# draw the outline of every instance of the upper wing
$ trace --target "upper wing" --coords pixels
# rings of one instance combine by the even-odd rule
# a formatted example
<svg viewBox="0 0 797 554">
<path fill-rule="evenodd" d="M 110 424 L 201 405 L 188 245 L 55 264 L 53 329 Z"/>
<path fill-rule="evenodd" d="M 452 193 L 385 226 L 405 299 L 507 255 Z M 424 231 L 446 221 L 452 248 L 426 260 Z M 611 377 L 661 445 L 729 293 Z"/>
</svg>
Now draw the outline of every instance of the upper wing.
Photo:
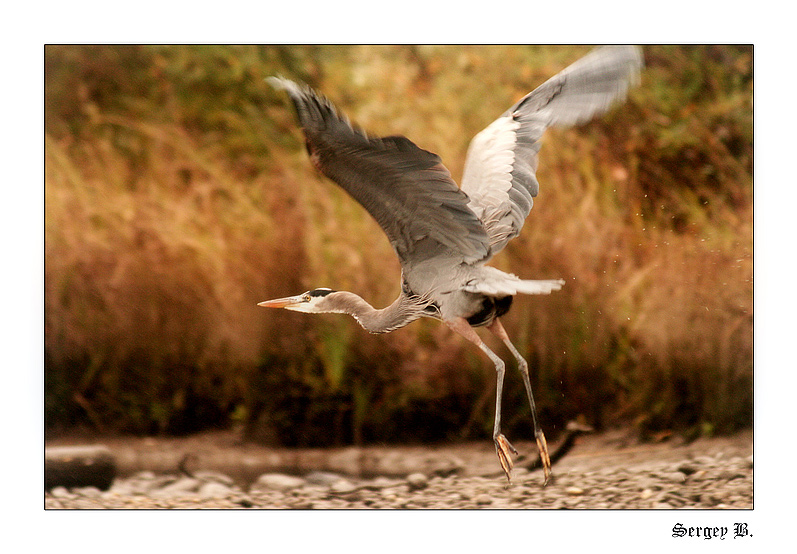
<svg viewBox="0 0 797 554">
<path fill-rule="evenodd" d="M 439 244 L 451 254 L 465 262 L 470 263 L 486 258 L 489 252 L 489 240 L 481 222 L 467 205 L 468 198 L 457 186 L 437 155 L 421 149 L 404 137 L 371 138 L 340 115 L 326 98 L 289 80 L 271 77 L 271 84 L 287 91 L 295 106 L 305 135 L 307 149 L 316 167 L 350 194 L 370 213 L 383 229 L 403 264 L 412 261 L 416 245 L 423 243 L 424 254 L 436 249 L 429 244 Z"/>
<path fill-rule="evenodd" d="M 616 47 L 606 46 L 595 50 L 547 81 L 523 98 L 473 139 L 468 150 L 461 189 L 470 197 L 469 207 L 481 219 L 489 236 L 492 254 L 500 251 L 510 239 L 518 235 L 531 208 L 539 187 L 536 176 L 541 137 L 546 128 L 553 125 L 568 126 L 578 124 L 606 111 L 613 102 L 624 97 L 628 89 L 637 79 L 643 63 L 639 49 L 631 46 Z"/>
</svg>

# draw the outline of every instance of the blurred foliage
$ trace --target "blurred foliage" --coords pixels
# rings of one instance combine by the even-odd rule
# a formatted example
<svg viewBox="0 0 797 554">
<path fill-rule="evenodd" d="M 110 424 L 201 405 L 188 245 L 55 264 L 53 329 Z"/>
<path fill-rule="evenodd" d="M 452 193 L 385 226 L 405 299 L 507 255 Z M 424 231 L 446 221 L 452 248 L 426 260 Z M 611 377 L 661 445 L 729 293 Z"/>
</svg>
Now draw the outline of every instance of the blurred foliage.
<svg viewBox="0 0 797 554">
<path fill-rule="evenodd" d="M 585 46 L 226 46 L 47 46 L 45 50 L 45 417 L 50 433 L 82 424 L 106 432 L 183 433 L 240 422 L 250 438 L 275 444 L 311 445 L 490 437 L 493 413 L 494 371 L 482 354 L 435 322 L 422 320 L 389 335 L 369 336 L 351 318 L 261 310 L 256 302 L 321 286 L 355 291 L 376 306 L 386 305 L 398 294 L 399 266 L 386 239 L 362 208 L 311 168 L 287 100 L 263 81 L 278 73 L 320 88 L 354 121 L 375 135 L 401 134 L 441 156 L 456 178 L 461 174 L 469 139 L 521 96 L 590 50 Z M 674 428 L 688 433 L 725 432 L 752 425 L 752 47 L 743 46 L 649 46 L 642 83 L 622 106 L 577 129 L 548 131 L 537 172 L 542 189 L 522 234 L 493 264 L 526 278 L 565 278 L 568 286 L 550 297 L 518 297 L 504 324 L 532 367 L 532 382 L 546 432 L 552 439 L 570 418 L 581 417 L 598 427 L 633 422 L 643 434 Z M 505 386 L 505 429 L 509 437 L 532 438 L 521 379 L 510 369 Z"/>
</svg>

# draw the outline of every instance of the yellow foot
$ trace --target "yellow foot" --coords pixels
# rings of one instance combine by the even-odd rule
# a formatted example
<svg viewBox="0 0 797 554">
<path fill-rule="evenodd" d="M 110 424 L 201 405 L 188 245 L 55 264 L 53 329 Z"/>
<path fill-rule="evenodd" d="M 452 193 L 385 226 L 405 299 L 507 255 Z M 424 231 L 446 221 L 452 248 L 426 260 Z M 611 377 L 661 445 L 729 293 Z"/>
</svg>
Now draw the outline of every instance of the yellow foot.
<svg viewBox="0 0 797 554">
<path fill-rule="evenodd" d="M 512 446 L 503 434 L 501 434 L 494 438 L 496 450 L 501 466 L 505 473 L 508 481 L 511 483 L 511 473 L 514 463 L 510 456 L 510 452 L 516 455 L 518 454 L 517 450 Z"/>
<path fill-rule="evenodd" d="M 544 473 L 544 481 L 543 486 L 547 485 L 551 474 L 551 463 L 546 440 L 541 430 L 536 438 L 536 440 Z"/>
</svg>

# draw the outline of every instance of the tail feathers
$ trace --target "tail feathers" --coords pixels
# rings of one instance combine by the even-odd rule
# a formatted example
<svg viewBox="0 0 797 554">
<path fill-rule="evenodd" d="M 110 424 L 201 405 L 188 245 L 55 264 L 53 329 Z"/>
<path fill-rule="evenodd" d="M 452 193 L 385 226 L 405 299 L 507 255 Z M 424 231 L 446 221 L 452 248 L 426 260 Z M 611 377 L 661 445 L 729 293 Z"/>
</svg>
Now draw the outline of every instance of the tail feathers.
<svg viewBox="0 0 797 554">
<path fill-rule="evenodd" d="M 503 274 L 504 278 L 479 281 L 475 281 L 463 287 L 466 292 L 480 293 L 486 295 L 499 297 L 504 296 L 512 296 L 520 293 L 525 294 L 548 294 L 554 291 L 560 290 L 565 283 L 564 279 L 548 280 L 522 280 L 518 279 L 512 275 Z"/>
<path fill-rule="evenodd" d="M 560 290 L 565 283 L 564 279 L 558 279 L 554 280 L 520 280 L 514 284 L 518 293 L 529 294 L 549 294 L 553 291 Z"/>
</svg>

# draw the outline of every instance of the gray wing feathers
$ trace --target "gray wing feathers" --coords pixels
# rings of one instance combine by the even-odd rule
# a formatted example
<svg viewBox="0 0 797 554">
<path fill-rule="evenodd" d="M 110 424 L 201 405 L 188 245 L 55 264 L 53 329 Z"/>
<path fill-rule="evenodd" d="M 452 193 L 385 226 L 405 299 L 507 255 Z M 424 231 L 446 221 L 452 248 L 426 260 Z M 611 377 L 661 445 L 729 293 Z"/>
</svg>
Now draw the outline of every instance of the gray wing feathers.
<svg viewBox="0 0 797 554">
<path fill-rule="evenodd" d="M 625 96 L 631 85 L 635 84 L 642 66 L 642 57 L 638 48 L 630 46 L 619 47 L 607 46 L 595 50 L 544 83 L 519 101 L 473 139 L 469 148 L 461 187 L 470 197 L 469 207 L 483 222 L 490 239 L 492 254 L 501 250 L 510 239 L 517 236 L 532 206 L 539 187 L 536 177 L 540 140 L 546 128 L 553 125 L 568 126 L 584 122 L 608 110 L 611 105 Z"/>
<path fill-rule="evenodd" d="M 489 250 L 489 240 L 481 222 L 467 205 L 468 198 L 457 186 L 437 155 L 421 149 L 409 140 L 399 136 L 372 139 L 341 116 L 327 99 L 308 88 L 281 78 L 269 78 L 270 83 L 287 91 L 295 106 L 306 138 L 306 145 L 312 161 L 321 172 L 341 186 L 367 210 L 383 229 L 403 264 L 411 261 L 416 246 L 420 244 L 428 251 L 431 241 L 466 263 L 473 263 L 487 257 Z"/>
<path fill-rule="evenodd" d="M 546 122 L 546 126 L 557 125 L 567 126 L 582 123 L 607 110 L 615 101 L 624 98 L 629 88 L 637 82 L 643 61 L 640 50 L 633 46 L 604 46 L 593 51 L 544 83 L 519 101 L 503 115 L 507 116 L 517 114 L 524 116 L 535 114 L 536 118 Z"/>
</svg>

